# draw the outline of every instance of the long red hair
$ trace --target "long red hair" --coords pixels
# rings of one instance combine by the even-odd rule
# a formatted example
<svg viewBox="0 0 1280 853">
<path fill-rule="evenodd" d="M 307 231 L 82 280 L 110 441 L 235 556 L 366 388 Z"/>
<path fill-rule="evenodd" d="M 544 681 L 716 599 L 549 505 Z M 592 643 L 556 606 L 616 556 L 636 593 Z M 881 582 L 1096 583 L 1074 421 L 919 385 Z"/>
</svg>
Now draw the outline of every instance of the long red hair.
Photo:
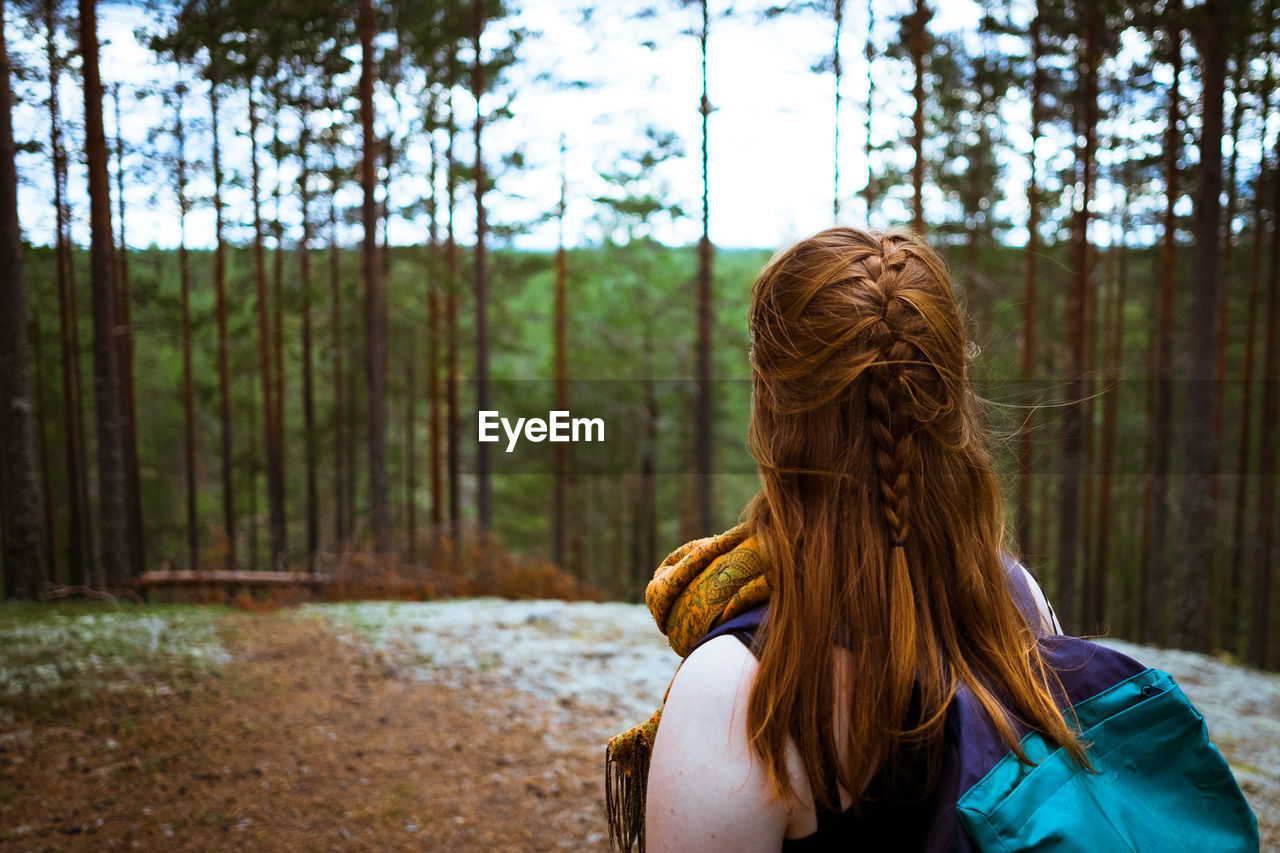
<svg viewBox="0 0 1280 853">
<path fill-rule="evenodd" d="M 929 787 L 941 755 L 946 709 L 961 683 L 972 690 L 1011 747 L 1022 755 L 1010 718 L 1016 716 L 1085 763 L 1084 752 L 1052 699 L 1034 635 L 1012 599 L 1003 565 L 1003 503 L 968 375 L 970 349 L 947 271 L 938 256 L 919 237 L 832 227 L 774 256 L 755 281 L 751 301 L 753 396 L 749 441 L 763 485 L 746 514 L 770 565 L 771 604 L 747 716 L 749 737 L 779 795 L 793 791 L 784 760 L 788 739 L 796 744 L 819 802 L 832 806 L 840 796 L 826 784 L 823 768 L 838 756 L 836 780 L 859 803 L 866 781 L 880 768 L 891 786 Z M 834 663 L 837 648 L 847 649 L 847 679 L 839 679 Z"/>
</svg>

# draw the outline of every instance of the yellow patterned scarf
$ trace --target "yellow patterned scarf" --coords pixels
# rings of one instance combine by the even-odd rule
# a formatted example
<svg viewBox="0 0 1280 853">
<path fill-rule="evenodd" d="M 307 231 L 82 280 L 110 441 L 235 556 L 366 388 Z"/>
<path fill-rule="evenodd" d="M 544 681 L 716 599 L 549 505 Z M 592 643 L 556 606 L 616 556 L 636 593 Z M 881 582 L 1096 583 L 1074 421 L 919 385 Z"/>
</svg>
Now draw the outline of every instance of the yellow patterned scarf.
<svg viewBox="0 0 1280 853">
<path fill-rule="evenodd" d="M 666 636 L 672 649 L 683 659 L 710 630 L 769 599 L 764 561 L 755 538 L 749 537 L 745 523 L 719 535 L 692 541 L 672 552 L 660 565 L 646 590 L 646 602 L 660 631 Z M 647 721 L 611 739 L 606 750 L 606 800 L 611 842 L 620 850 L 629 851 L 635 843 L 644 851 L 644 806 L 649 762 L 662 711 L 661 706 Z"/>
</svg>

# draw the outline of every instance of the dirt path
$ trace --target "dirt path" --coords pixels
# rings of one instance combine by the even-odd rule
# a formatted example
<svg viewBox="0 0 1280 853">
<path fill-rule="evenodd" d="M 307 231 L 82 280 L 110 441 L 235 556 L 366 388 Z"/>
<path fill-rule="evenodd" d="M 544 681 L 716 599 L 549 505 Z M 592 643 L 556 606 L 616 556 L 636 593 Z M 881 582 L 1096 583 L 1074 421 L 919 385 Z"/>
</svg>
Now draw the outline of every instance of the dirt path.
<svg viewBox="0 0 1280 853">
<path fill-rule="evenodd" d="M 152 685 L 104 696 L 6 703 L 0 712 L 0 848 L 17 850 L 196 849 L 329 850 L 605 850 L 601 744 L 549 729 L 530 712 L 528 694 L 421 683 L 389 664 L 383 656 L 337 640 L 319 619 L 238 613 L 227 618 L 227 645 L 234 663 L 219 674 L 175 674 L 159 689 Z"/>
</svg>

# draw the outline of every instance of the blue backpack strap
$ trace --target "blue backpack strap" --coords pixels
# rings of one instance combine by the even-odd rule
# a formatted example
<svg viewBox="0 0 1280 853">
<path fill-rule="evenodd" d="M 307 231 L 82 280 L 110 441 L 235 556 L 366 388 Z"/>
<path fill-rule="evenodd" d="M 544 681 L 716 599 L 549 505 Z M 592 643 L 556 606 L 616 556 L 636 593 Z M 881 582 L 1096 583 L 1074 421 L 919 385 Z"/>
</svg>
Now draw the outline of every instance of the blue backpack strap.
<svg viewBox="0 0 1280 853">
<path fill-rule="evenodd" d="M 733 635 L 741 641 L 755 654 L 757 649 L 754 643 L 756 633 L 767 617 L 768 609 L 767 602 L 750 609 L 714 628 L 693 646 L 689 654 L 704 644 L 717 637 L 725 635 Z"/>
</svg>

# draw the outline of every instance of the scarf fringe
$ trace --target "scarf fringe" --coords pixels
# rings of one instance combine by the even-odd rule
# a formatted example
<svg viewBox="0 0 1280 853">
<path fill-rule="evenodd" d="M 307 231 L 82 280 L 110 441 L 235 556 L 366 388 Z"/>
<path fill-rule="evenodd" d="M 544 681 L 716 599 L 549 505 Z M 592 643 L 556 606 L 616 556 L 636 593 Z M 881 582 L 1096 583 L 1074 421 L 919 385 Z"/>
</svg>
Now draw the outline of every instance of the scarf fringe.
<svg viewBox="0 0 1280 853">
<path fill-rule="evenodd" d="M 645 853 L 645 801 L 650 758 L 649 751 L 641 749 L 633 752 L 624 761 L 606 753 L 606 778 L 605 782 L 606 806 L 610 841 L 614 848 L 620 851 L 631 851 L 637 844 L 639 853 Z"/>
</svg>

